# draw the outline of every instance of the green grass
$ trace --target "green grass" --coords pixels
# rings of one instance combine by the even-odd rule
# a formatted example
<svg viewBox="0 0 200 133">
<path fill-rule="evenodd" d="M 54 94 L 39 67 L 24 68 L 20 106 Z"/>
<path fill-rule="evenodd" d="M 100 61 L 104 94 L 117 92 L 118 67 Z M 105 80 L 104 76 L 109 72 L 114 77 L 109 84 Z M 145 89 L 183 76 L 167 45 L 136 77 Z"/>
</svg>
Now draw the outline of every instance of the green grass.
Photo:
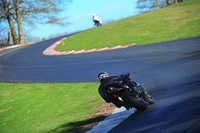
<svg viewBox="0 0 200 133">
<path fill-rule="evenodd" d="M 188 1 L 156 10 L 148 12 L 134 16 L 114 22 L 104 25 L 100 27 L 94 28 L 80 33 L 69 37 L 65 40 L 66 46 L 59 45 L 55 50 L 62 51 L 98 48 L 103 47 L 120 45 L 136 43 L 136 44 L 140 45 L 153 43 L 166 41 L 192 37 L 200 36 L 200 0 L 188 0 Z"/>
<path fill-rule="evenodd" d="M 16 133 L 25 132 L 29 133 L 34 132 L 59 132 L 79 128 L 79 124 L 75 125 L 69 123 L 78 123 L 85 120 L 87 116 L 94 115 L 95 109 L 100 106 L 103 102 L 100 97 L 97 91 L 98 85 L 97 83 L 91 83 L 69 84 L 60 83 L 56 84 L 38 84 L 40 83 L 32 84 L 10 83 L 0 83 L 0 133 Z"/>
</svg>

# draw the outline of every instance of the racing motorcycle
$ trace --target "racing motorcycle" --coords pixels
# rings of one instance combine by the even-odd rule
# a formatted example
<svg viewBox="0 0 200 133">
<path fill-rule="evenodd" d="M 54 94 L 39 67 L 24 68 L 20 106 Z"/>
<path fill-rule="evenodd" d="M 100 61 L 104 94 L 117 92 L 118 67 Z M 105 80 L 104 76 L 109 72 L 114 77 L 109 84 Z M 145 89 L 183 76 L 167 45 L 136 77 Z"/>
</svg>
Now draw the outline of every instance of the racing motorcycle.
<svg viewBox="0 0 200 133">
<path fill-rule="evenodd" d="M 118 88 L 117 93 L 116 92 L 113 96 L 118 98 L 118 99 L 122 101 L 127 105 L 132 108 L 133 107 L 139 110 L 144 111 L 148 108 L 148 105 L 156 103 L 155 102 L 155 101 L 147 92 L 140 84 L 134 81 L 131 82 L 135 85 L 136 91 L 134 91 L 125 84 L 121 84 L 120 82 L 121 81 L 117 82 L 112 86 L 114 86 Z M 113 90 L 109 90 L 107 91 L 111 91 Z M 110 89 L 112 89 L 111 87 Z"/>
</svg>

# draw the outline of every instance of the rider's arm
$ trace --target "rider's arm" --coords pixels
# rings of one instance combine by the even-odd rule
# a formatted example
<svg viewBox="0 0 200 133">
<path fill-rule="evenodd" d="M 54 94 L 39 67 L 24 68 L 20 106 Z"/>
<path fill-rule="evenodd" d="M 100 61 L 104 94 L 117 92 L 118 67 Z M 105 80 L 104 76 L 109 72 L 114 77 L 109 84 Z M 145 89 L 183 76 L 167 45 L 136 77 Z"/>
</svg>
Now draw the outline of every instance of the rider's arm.
<svg viewBox="0 0 200 133">
<path fill-rule="evenodd" d="M 130 74 L 131 73 L 128 73 L 120 75 L 121 78 L 129 78 Z"/>
</svg>

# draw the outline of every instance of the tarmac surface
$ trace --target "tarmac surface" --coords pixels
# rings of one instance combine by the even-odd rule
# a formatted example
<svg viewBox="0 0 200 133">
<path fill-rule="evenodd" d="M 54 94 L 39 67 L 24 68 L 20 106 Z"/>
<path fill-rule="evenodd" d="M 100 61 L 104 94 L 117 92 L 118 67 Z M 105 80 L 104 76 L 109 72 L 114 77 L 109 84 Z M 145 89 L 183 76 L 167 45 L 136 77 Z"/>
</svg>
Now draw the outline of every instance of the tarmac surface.
<svg viewBox="0 0 200 133">
<path fill-rule="evenodd" d="M 141 112 L 136 112 L 120 124 L 108 132 L 126 132 L 131 133 L 138 132 L 146 132 L 150 133 L 161 132 L 191 132 L 191 133 L 200 131 L 200 51 L 200 37 L 177 40 L 140 46 L 135 46 L 122 49 L 90 53 L 72 55 L 50 56 L 43 55 L 42 52 L 49 46 L 65 36 L 63 36 L 33 44 L 3 51 L 0 51 L 0 82 L 15 82 L 34 83 L 38 82 L 43 83 L 67 83 L 90 82 L 97 82 L 97 76 L 100 71 L 105 71 L 112 75 L 119 75 L 123 73 L 129 72 L 132 79 L 142 84 L 155 99 L 156 103 L 150 106 L 147 111 Z"/>
</svg>

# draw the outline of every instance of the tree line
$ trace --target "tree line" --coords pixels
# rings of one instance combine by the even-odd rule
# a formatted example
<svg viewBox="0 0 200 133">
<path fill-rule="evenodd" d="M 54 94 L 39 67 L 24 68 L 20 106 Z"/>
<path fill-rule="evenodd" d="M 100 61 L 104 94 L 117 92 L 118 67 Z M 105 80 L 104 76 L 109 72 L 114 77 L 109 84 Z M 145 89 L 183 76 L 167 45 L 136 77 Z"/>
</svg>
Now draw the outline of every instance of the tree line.
<svg viewBox="0 0 200 133">
<path fill-rule="evenodd" d="M 141 9 L 152 10 L 168 6 L 174 4 L 178 4 L 176 3 L 187 1 L 185 0 L 138 0 L 137 3 L 137 8 Z"/>
<path fill-rule="evenodd" d="M 8 25 L 10 30 L 14 45 L 15 44 L 23 44 L 24 42 L 23 24 L 29 25 L 33 25 L 37 23 L 50 24 L 54 23 L 55 24 L 60 24 L 62 25 L 67 22 L 64 21 L 65 18 L 58 18 L 56 14 L 57 14 L 61 12 L 66 8 L 63 5 L 67 2 L 71 2 L 71 0 L 0 0 L 0 26 L 2 27 L 6 27 L 6 25 Z M 0 30 L 3 32 L 4 28 L 1 28 Z"/>
</svg>

